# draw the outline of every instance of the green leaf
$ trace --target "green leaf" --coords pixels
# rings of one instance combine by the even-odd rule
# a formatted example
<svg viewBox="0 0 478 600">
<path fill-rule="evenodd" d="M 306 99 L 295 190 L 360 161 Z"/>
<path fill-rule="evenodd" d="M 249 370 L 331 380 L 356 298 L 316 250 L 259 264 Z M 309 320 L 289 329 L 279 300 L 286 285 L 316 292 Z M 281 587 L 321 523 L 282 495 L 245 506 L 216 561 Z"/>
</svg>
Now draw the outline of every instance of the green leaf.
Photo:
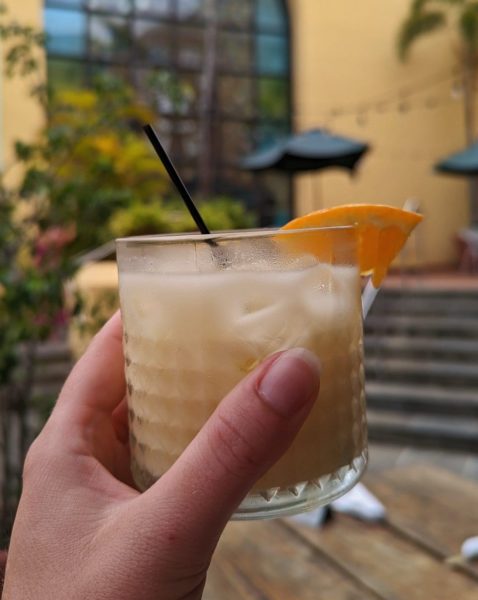
<svg viewBox="0 0 478 600">
<path fill-rule="evenodd" d="M 29 161 L 32 157 L 34 152 L 34 148 L 31 144 L 27 144 L 20 141 L 15 142 L 15 153 L 18 159 L 24 162 Z"/>
<path fill-rule="evenodd" d="M 443 28 L 446 24 L 446 17 L 444 13 L 438 12 L 427 12 L 418 14 L 411 14 L 403 24 L 400 30 L 397 42 L 398 53 L 401 60 L 405 60 L 413 43 L 425 35 Z"/>
<path fill-rule="evenodd" d="M 463 38 L 468 47 L 474 50 L 478 49 L 478 2 L 474 2 L 469 4 L 460 16 L 459 23 L 459 28 Z"/>
</svg>

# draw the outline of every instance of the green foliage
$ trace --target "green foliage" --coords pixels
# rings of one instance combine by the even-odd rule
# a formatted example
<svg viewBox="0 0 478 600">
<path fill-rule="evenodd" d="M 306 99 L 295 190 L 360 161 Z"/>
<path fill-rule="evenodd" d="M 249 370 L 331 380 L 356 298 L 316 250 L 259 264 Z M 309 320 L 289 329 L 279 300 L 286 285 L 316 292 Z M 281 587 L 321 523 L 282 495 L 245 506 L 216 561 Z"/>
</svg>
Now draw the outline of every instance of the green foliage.
<svg viewBox="0 0 478 600">
<path fill-rule="evenodd" d="M 398 52 L 401 59 L 405 60 L 413 43 L 425 34 L 433 32 L 443 28 L 446 24 L 446 19 L 444 14 L 439 12 L 412 13 L 408 19 L 404 22 L 400 31 L 397 44 L 398 46 Z"/>
<path fill-rule="evenodd" d="M 13 189 L 0 180 L 0 388 L 12 382 L 19 347 L 23 342 L 34 343 L 46 338 L 60 321 L 66 318 L 63 294 L 64 281 L 73 276 L 78 267 L 77 256 L 117 236 L 197 230 L 183 204 L 176 199 L 165 172 L 140 130 L 140 123 L 156 121 L 156 116 L 149 107 L 137 101 L 134 91 L 117 78 L 108 75 L 96 78 L 88 89 L 46 89 L 38 57 L 45 44 L 44 35 L 27 26 L 5 20 L 4 16 L 0 21 L 0 38 L 6 42 L 6 67 L 8 76 L 20 76 L 30 83 L 30 92 L 44 107 L 44 129 L 34 141 L 17 140 L 14 153 L 23 173 L 19 183 Z M 201 210 L 210 228 L 216 230 L 250 227 L 254 222 L 241 204 L 229 198 L 220 197 L 201 202 Z M 187 86 L 168 75 L 157 75 L 154 81 L 157 91 L 177 108 L 190 101 Z"/>
<path fill-rule="evenodd" d="M 64 302 L 64 284 L 78 269 L 77 255 L 110 239 L 111 235 L 107 225 L 115 211 L 134 203 L 158 201 L 170 188 L 165 174 L 141 133 L 137 124 L 156 119 L 151 110 L 137 102 L 134 92 L 120 81 L 108 76 L 97 79 L 89 89 L 72 91 L 64 90 L 47 90 L 39 60 L 45 42 L 43 34 L 29 27 L 7 20 L 4 10 L 0 22 L 0 39 L 5 42 L 7 76 L 24 78 L 33 98 L 40 102 L 44 112 L 44 129 L 33 142 L 18 140 L 15 145 L 16 160 L 22 175 L 15 186 L 5 184 L 5 173 L 0 180 L 0 392 L 21 397 L 30 391 L 14 378 L 24 344 L 33 345 L 48 337 L 55 328 L 67 318 Z M 73 302 L 72 312 L 78 307 Z"/>
<path fill-rule="evenodd" d="M 413 0 L 408 14 L 399 31 L 397 39 L 397 50 L 401 61 L 406 59 L 413 44 L 426 35 L 439 30 L 450 24 L 454 25 L 455 21 L 449 17 L 454 16 L 454 11 L 458 11 L 456 22 L 457 29 L 468 56 L 475 53 L 478 49 L 478 2 L 474 0 Z"/>
<path fill-rule="evenodd" d="M 163 233 L 178 233 L 198 230 L 195 223 L 180 201 L 160 201 L 153 204 L 135 203 L 127 208 L 116 211 L 109 223 L 109 227 L 112 237 L 120 237 L 134 235 L 145 235 Z M 231 198 L 225 197 L 219 197 L 201 201 L 199 205 L 199 210 L 210 230 L 214 231 L 249 228 L 254 225 L 253 216 L 247 212 L 243 204 Z"/>
<path fill-rule="evenodd" d="M 161 233 L 170 233 L 178 230 L 174 225 L 175 220 L 171 210 L 166 206 L 164 202 L 158 202 L 154 204 L 147 204 L 135 202 L 127 208 L 121 209 L 115 212 L 110 221 L 108 229 L 111 233 L 112 237 L 121 237 L 133 235 L 149 235 Z"/>
<path fill-rule="evenodd" d="M 478 2 L 472 2 L 464 9 L 459 18 L 459 27 L 463 39 L 469 47 L 475 54 L 478 49 Z"/>
<path fill-rule="evenodd" d="M 223 196 L 200 202 L 199 208 L 206 223 L 211 231 L 216 231 L 249 228 L 255 226 L 254 218 L 251 214 L 247 212 L 243 204 L 233 199 Z"/>
</svg>

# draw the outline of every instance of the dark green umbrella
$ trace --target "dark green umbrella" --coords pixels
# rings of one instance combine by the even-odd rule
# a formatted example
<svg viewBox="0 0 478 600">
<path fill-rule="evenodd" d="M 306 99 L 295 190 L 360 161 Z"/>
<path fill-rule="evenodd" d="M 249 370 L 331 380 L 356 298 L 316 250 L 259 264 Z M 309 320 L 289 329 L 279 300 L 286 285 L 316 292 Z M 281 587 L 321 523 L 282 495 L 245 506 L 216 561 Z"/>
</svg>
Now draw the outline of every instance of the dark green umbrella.
<svg viewBox="0 0 478 600">
<path fill-rule="evenodd" d="M 299 134 L 293 135 L 285 139 L 277 141 L 273 146 L 255 152 L 243 159 L 241 166 L 245 169 L 253 171 L 262 171 L 270 169 L 276 169 L 291 173 L 295 172 L 316 171 L 331 167 L 341 167 L 353 172 L 361 158 L 370 149 L 367 143 L 336 135 L 322 129 L 315 129 Z"/>
<path fill-rule="evenodd" d="M 464 150 L 453 154 L 446 158 L 440 161 L 435 165 L 435 169 L 440 172 L 444 173 L 468 176 L 478 176 L 478 141 Z"/>
</svg>

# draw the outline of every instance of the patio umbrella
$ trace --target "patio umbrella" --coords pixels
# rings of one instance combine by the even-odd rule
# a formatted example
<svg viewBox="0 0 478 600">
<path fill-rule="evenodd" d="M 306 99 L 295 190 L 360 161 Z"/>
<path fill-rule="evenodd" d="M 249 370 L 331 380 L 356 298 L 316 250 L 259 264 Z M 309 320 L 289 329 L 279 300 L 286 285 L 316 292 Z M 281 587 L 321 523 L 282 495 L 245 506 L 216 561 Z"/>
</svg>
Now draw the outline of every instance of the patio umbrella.
<svg viewBox="0 0 478 600">
<path fill-rule="evenodd" d="M 255 152 L 244 158 L 240 164 L 242 168 L 257 173 L 269 171 L 281 171 L 289 176 L 298 172 L 316 172 L 327 168 L 338 167 L 353 172 L 361 158 L 369 149 L 368 144 L 349 138 L 333 134 L 324 129 L 312 129 L 277 141 L 273 145 Z M 261 226 L 280 226 L 292 218 L 293 208 L 290 203 L 286 211 L 280 214 L 271 220 L 273 202 L 270 194 L 263 191 L 259 209 Z"/>
<path fill-rule="evenodd" d="M 435 164 L 435 168 L 438 172 L 467 176 L 478 176 L 478 141 L 464 150 L 453 154 Z"/>
<path fill-rule="evenodd" d="M 331 167 L 341 167 L 353 172 L 361 158 L 369 149 L 368 144 L 349 138 L 336 135 L 322 129 L 314 129 L 277 141 L 273 146 L 255 152 L 243 159 L 241 163 L 242 168 L 253 171 L 262 171 L 270 169 L 282 170 L 290 173 L 310 171 L 317 171 Z"/>
</svg>

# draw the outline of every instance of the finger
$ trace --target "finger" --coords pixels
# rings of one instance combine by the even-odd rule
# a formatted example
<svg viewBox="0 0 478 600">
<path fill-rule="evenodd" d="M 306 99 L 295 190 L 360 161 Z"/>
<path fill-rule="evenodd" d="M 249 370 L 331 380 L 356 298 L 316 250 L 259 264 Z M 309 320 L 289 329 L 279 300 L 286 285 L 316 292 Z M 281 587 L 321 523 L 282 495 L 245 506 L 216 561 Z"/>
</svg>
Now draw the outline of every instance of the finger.
<svg viewBox="0 0 478 600">
<path fill-rule="evenodd" d="M 127 444 L 129 437 L 128 412 L 127 398 L 125 396 L 120 404 L 115 408 L 112 414 L 112 421 L 114 430 L 117 438 L 122 444 Z"/>
<path fill-rule="evenodd" d="M 293 349 L 269 358 L 243 381 L 226 397 L 200 432 L 171 469 L 140 498 L 150 523 L 170 522 L 190 540 L 196 540 L 202 552 L 212 552 L 218 537 L 231 515 L 256 481 L 289 447 L 307 416 L 317 396 L 319 387 L 319 362 L 313 354 L 303 349 Z"/>
<path fill-rule="evenodd" d="M 123 399 L 125 394 L 125 385 L 122 342 L 122 325 L 119 310 L 105 325 L 91 342 L 86 352 L 74 367 L 63 387 L 54 412 L 71 423 L 77 423 L 81 422 L 82 426 L 93 420 L 100 414 L 110 415 Z"/>
</svg>

